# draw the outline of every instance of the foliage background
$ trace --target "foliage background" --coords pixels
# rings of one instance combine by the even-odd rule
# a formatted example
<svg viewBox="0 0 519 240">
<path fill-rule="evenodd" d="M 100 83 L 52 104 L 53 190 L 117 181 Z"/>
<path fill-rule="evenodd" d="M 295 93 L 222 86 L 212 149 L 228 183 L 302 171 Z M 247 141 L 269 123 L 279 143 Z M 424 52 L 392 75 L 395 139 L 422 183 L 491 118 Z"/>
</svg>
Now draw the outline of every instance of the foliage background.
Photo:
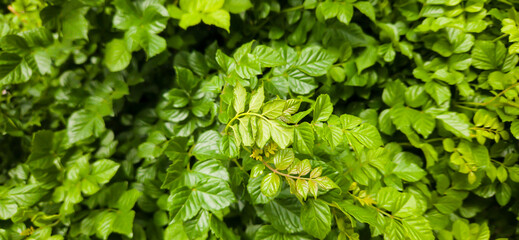
<svg viewBox="0 0 519 240">
<path fill-rule="evenodd" d="M 2 0 L 0 20 L 0 147 L 0 239 L 428 239 L 517 239 L 519 206 L 517 202 L 519 119 L 519 67 L 519 18 L 516 0 L 373 0 L 369 1 L 267 0 L 182 0 L 178 1 L 152 0 Z"/>
</svg>

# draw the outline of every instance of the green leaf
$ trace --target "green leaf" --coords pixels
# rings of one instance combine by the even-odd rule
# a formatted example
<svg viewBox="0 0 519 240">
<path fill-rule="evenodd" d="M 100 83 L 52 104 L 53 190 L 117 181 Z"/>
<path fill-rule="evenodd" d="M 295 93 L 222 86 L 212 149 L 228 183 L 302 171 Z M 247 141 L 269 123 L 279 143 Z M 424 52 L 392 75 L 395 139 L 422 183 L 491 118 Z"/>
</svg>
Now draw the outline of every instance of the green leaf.
<svg viewBox="0 0 519 240">
<path fill-rule="evenodd" d="M 307 235 L 285 233 L 277 231 L 273 226 L 269 225 L 262 225 L 257 231 L 255 235 L 255 240 L 308 240 L 312 239 L 306 236 Z"/>
<path fill-rule="evenodd" d="M 213 158 L 217 158 L 221 156 L 219 148 L 220 134 L 214 130 L 210 130 L 205 132 L 200 135 L 194 147 L 192 152 L 195 157 L 200 160 L 205 160 Z"/>
<path fill-rule="evenodd" d="M 224 5 L 223 8 L 234 14 L 237 14 L 245 11 L 253 7 L 253 4 L 249 1 L 251 0 L 226 0 Z"/>
<path fill-rule="evenodd" d="M 372 66 L 377 62 L 378 56 L 377 52 L 378 52 L 377 48 L 373 46 L 369 46 L 365 48 L 355 60 L 355 65 L 356 63 L 358 73 L 361 73 L 363 70 Z"/>
<path fill-rule="evenodd" d="M 12 200 L 8 199 L 1 199 L 0 202 L 0 219 L 4 220 L 8 220 L 9 219 L 17 212 L 18 208 L 17 204 Z"/>
<path fill-rule="evenodd" d="M 415 85 L 410 87 L 406 89 L 405 94 L 405 101 L 408 106 L 415 108 L 419 107 L 423 105 L 427 102 L 428 98 L 428 97 L 423 86 L 419 85 Z"/>
<path fill-rule="evenodd" d="M 217 211 L 227 207 L 236 200 L 230 188 L 226 182 L 215 178 L 204 178 L 190 189 L 190 188 L 181 187 L 172 192 L 168 199 L 168 208 L 173 214 L 173 221 L 179 220 L 184 221 L 189 219 L 196 215 L 201 208 L 210 211 Z"/>
<path fill-rule="evenodd" d="M 288 77 L 287 78 L 290 90 L 295 93 L 300 94 L 307 94 L 309 93 L 318 87 L 313 77 L 309 76 L 303 72 L 299 70 L 293 70 L 288 73 Z"/>
<path fill-rule="evenodd" d="M 264 100 L 265 99 L 263 86 L 260 86 L 252 95 L 250 100 L 249 107 L 249 111 L 252 112 L 258 112 L 263 104 Z"/>
<path fill-rule="evenodd" d="M 382 99 L 387 105 L 392 107 L 394 106 L 403 104 L 405 100 L 405 97 L 406 87 L 402 82 L 397 80 L 398 81 L 389 82 L 385 87 L 382 94 Z"/>
<path fill-rule="evenodd" d="M 83 5 L 81 2 L 72 1 L 66 3 L 63 8 L 60 15 L 61 19 L 63 36 L 67 40 L 88 39 L 88 29 L 89 25 L 88 21 L 85 16 L 89 9 L 89 7 Z"/>
<path fill-rule="evenodd" d="M 91 175 L 94 176 L 99 184 L 105 184 L 109 182 L 111 178 L 115 175 L 120 166 L 119 164 L 111 160 L 104 159 L 96 161 L 92 164 Z"/>
<path fill-rule="evenodd" d="M 73 143 L 83 140 L 92 136 L 99 136 L 105 129 L 105 124 L 103 118 L 98 114 L 89 110 L 80 110 L 73 113 L 68 120 L 67 129 L 67 134 L 70 142 Z"/>
<path fill-rule="evenodd" d="M 497 168 L 497 175 L 496 175 L 498 180 L 502 183 L 503 183 L 507 180 L 508 176 L 508 173 L 506 168 L 502 165 Z"/>
<path fill-rule="evenodd" d="M 274 49 L 267 46 L 261 45 L 257 46 L 256 46 L 252 52 L 252 54 L 256 56 L 262 67 L 274 67 L 282 65 L 286 63 L 283 59 L 279 53 L 279 52 Z"/>
<path fill-rule="evenodd" d="M 228 32 L 230 32 L 229 28 L 230 26 L 230 15 L 228 11 L 221 9 L 220 9 L 213 12 L 206 13 L 202 15 L 202 21 L 207 24 L 210 25 L 214 25 L 221 28 L 225 29 Z"/>
<path fill-rule="evenodd" d="M 239 83 L 238 83 L 234 89 L 233 94 L 234 95 L 233 102 L 233 106 L 237 114 L 241 113 L 243 112 L 245 108 L 245 104 L 247 95 L 247 93 L 244 87 Z"/>
<path fill-rule="evenodd" d="M 271 126 L 271 136 L 273 141 L 277 143 L 280 148 L 283 149 L 290 145 L 293 141 L 294 135 L 294 128 L 285 124 L 278 120 L 272 120 L 271 122 L 270 120 Z"/>
<path fill-rule="evenodd" d="M 261 184 L 263 180 L 263 178 L 262 177 L 258 177 L 254 178 L 250 177 L 248 182 L 247 187 L 248 192 L 251 198 L 251 202 L 254 204 L 265 204 L 275 198 L 273 197 L 269 197 L 263 194 L 261 190 Z"/>
<path fill-rule="evenodd" d="M 448 112 L 450 113 L 447 113 L 436 116 L 436 118 L 443 122 L 445 128 L 456 136 L 459 137 L 470 138 L 470 132 L 469 130 L 470 126 L 469 122 L 458 114 L 453 112 Z"/>
<path fill-rule="evenodd" d="M 291 165 L 295 158 L 294 153 L 292 149 L 282 149 L 276 153 L 273 157 L 272 159 L 275 166 L 277 170 L 284 170 L 288 168 Z"/>
<path fill-rule="evenodd" d="M 43 189 L 39 185 L 35 184 L 26 184 L 26 185 L 15 187 L 8 191 L 7 195 L 10 199 L 15 201 L 18 205 L 20 207 L 29 207 L 37 203 L 41 198 L 47 194 L 47 191 Z"/>
<path fill-rule="evenodd" d="M 519 140 L 519 121 L 513 121 L 510 128 L 510 131 L 515 138 Z"/>
<path fill-rule="evenodd" d="M 309 123 L 305 122 L 301 124 L 294 128 L 294 142 L 293 146 L 295 151 L 301 154 L 306 154 L 311 155 L 313 154 L 314 144 L 315 139 L 314 134 L 312 127 Z"/>
<path fill-rule="evenodd" d="M 307 74 L 314 77 L 319 76 L 325 75 L 328 70 L 337 59 L 328 53 L 323 49 L 319 47 L 306 47 L 301 53 L 295 65 L 298 69 Z"/>
<path fill-rule="evenodd" d="M 300 211 L 301 207 L 299 202 L 293 198 L 291 199 L 281 199 L 268 202 L 265 206 L 265 213 L 268 217 L 273 227 L 277 229 L 278 231 L 283 232 L 293 233 L 300 232 L 303 230 L 300 219 Z"/>
<path fill-rule="evenodd" d="M 402 224 L 407 234 L 406 235 L 410 238 L 408 239 L 417 240 L 432 240 L 436 238 L 433 234 L 432 229 L 429 223 L 426 218 L 422 217 L 411 217 L 409 218 L 405 218 L 402 222 Z"/>
<path fill-rule="evenodd" d="M 213 215 L 211 215 L 210 224 L 210 228 L 211 230 L 218 238 L 223 239 L 235 240 L 240 238 L 226 225 L 226 224 Z"/>
<path fill-rule="evenodd" d="M 368 148 L 376 148 L 382 145 L 383 145 L 383 143 L 377 128 L 369 124 L 365 123 L 359 126 L 348 131 L 346 131 L 346 136 L 350 142 L 353 141 L 352 137 L 357 141 L 363 145 Z"/>
<path fill-rule="evenodd" d="M 213 159 L 208 159 L 210 160 L 200 161 L 194 164 L 192 168 L 192 172 L 197 173 L 200 175 L 200 180 L 204 178 L 212 177 L 224 180 L 225 181 L 229 181 L 230 179 L 229 174 L 226 168 L 223 166 L 221 161 Z"/>
<path fill-rule="evenodd" d="M 112 233 L 113 229 L 113 225 L 118 215 L 114 212 L 104 211 L 96 217 L 96 236 L 103 239 L 107 239 L 110 234 Z"/>
<path fill-rule="evenodd" d="M 104 61 L 110 71 L 115 72 L 120 71 L 126 68 L 130 63 L 132 57 L 131 52 L 127 50 L 124 40 L 119 39 L 115 39 L 106 45 L 106 50 L 105 57 Z"/>
<path fill-rule="evenodd" d="M 320 95 L 317 99 L 314 106 L 313 119 L 314 124 L 316 122 L 327 121 L 333 111 L 333 106 L 328 95 Z"/>
<path fill-rule="evenodd" d="M 267 142 L 271 137 L 271 127 L 270 122 L 262 118 L 261 117 L 258 121 L 258 129 L 256 141 L 256 145 L 261 148 L 264 147 Z"/>
<path fill-rule="evenodd" d="M 451 100 L 451 93 L 449 87 L 445 85 L 438 83 L 435 81 L 430 81 L 425 84 L 425 91 L 435 100 L 438 105 L 442 105 L 444 103 Z"/>
<path fill-rule="evenodd" d="M 142 193 L 136 189 L 131 189 L 129 190 L 124 192 L 119 199 L 115 207 L 122 211 L 130 211 L 134 206 L 137 201 L 142 195 Z"/>
<path fill-rule="evenodd" d="M 319 200 L 309 199 L 303 206 L 301 213 L 301 220 L 304 230 L 311 235 L 319 239 L 323 239 L 327 236 L 331 229 L 331 219 L 332 217 L 329 206 Z"/>
<path fill-rule="evenodd" d="M 463 201 L 460 199 L 454 196 L 446 196 L 439 198 L 434 205 L 438 211 L 444 214 L 450 214 L 459 209 L 462 205 Z"/>
<path fill-rule="evenodd" d="M 183 67 L 179 67 L 175 66 L 175 70 L 176 76 L 175 80 L 180 87 L 186 91 L 191 91 L 196 88 L 197 84 L 198 86 L 199 79 L 194 76 L 192 72 L 188 69 Z"/>
<path fill-rule="evenodd" d="M 276 195 L 279 192 L 280 188 L 280 180 L 279 176 L 274 173 L 270 173 L 263 177 L 263 178 L 261 182 L 261 191 L 264 195 L 268 197 L 272 197 Z"/>
<path fill-rule="evenodd" d="M 373 6 L 370 2 L 366 2 L 361 1 L 354 3 L 355 8 L 356 8 L 362 13 L 368 17 L 371 21 L 376 22 L 376 17 L 375 10 Z"/>
<path fill-rule="evenodd" d="M 135 215 L 135 211 L 131 210 L 127 211 L 118 211 L 112 225 L 113 232 L 119 233 L 125 235 L 130 238 L 134 237 L 133 236 L 133 223 Z"/>
<path fill-rule="evenodd" d="M 414 129 L 425 138 L 429 138 L 428 137 L 434 130 L 436 126 L 436 122 L 434 117 L 426 113 L 420 112 L 420 113 L 412 124 L 413 129 Z"/>
<path fill-rule="evenodd" d="M 418 157 L 410 153 L 402 152 L 396 155 L 393 162 L 397 165 L 393 170 L 393 173 L 405 181 L 414 182 L 418 181 L 428 174 L 418 165 L 412 160 L 412 157 Z"/>
<path fill-rule="evenodd" d="M 262 115 L 270 119 L 274 119 L 280 117 L 282 114 L 284 109 L 285 103 L 285 101 L 283 100 L 275 100 L 268 102 L 263 106 Z"/>
<path fill-rule="evenodd" d="M 221 139 L 219 143 L 219 151 L 226 156 L 230 158 L 234 158 L 238 156 L 239 153 L 239 149 L 235 141 L 235 138 L 232 136 L 228 135 L 224 135 Z"/>
<path fill-rule="evenodd" d="M 139 32 L 138 36 L 137 34 L 139 44 L 144 50 L 146 53 L 148 58 L 149 58 L 153 57 L 166 50 L 166 40 L 158 35 L 147 32 Z"/>
<path fill-rule="evenodd" d="M 17 84 L 29 81 L 32 75 L 32 71 L 27 62 L 22 58 L 15 54 L 8 53 L 0 53 L 0 86 L 11 84 Z"/>
<path fill-rule="evenodd" d="M 512 194 L 512 190 L 510 186 L 506 183 L 500 183 L 502 184 L 498 185 L 496 192 L 496 199 L 498 203 L 500 206 L 504 206 L 510 201 Z"/>
<path fill-rule="evenodd" d="M 491 41 L 476 41 L 475 45 L 472 51 L 472 65 L 478 69 L 487 70 L 498 69 L 502 65 L 506 55 L 506 49 L 503 43 L 499 41 L 495 42 Z"/>
</svg>

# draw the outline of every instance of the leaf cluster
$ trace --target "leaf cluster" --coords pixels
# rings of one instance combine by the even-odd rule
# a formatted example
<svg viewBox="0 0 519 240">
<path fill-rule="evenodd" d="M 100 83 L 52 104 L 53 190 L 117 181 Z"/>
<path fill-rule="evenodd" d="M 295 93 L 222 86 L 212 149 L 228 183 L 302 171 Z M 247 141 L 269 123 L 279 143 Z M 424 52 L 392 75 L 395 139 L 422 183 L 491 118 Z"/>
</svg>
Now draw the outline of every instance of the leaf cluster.
<svg viewBox="0 0 519 240">
<path fill-rule="evenodd" d="M 257 0 L 0 0 L 0 221 L 0 240 L 23 239 L 254 239 L 258 240 L 303 239 L 382 239 L 423 240 L 516 239 L 518 235 L 519 188 L 519 17 L 516 0 Z"/>
</svg>

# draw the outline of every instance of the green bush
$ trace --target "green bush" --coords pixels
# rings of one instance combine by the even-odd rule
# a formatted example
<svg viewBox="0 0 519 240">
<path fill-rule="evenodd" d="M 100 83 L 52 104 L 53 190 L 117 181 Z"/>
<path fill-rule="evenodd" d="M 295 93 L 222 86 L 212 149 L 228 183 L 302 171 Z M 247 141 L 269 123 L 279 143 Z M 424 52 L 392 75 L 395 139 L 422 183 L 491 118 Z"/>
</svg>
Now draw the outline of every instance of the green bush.
<svg viewBox="0 0 519 240">
<path fill-rule="evenodd" d="M 519 126 L 519 27 L 518 0 L 254 0 L 0 0 L 0 159 L 0 239 L 224 239 L 273 239 L 411 239 L 476 240 L 518 238 Z"/>
</svg>

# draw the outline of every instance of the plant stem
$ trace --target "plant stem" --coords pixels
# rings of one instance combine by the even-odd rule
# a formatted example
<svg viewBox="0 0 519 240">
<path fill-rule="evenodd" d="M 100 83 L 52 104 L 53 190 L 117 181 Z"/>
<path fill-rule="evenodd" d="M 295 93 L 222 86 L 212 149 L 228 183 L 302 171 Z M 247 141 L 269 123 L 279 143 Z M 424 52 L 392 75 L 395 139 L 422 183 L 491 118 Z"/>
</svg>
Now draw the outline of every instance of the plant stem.
<svg viewBox="0 0 519 240">
<path fill-rule="evenodd" d="M 240 117 L 248 115 L 255 116 L 263 118 L 263 119 L 268 121 L 268 119 L 264 116 L 260 114 L 247 112 L 242 113 L 236 115 L 236 116 L 232 118 L 226 126 L 224 130 L 223 131 L 224 134 L 226 134 L 228 129 L 234 121 L 238 119 Z"/>
<path fill-rule="evenodd" d="M 298 6 L 297 6 L 285 9 L 280 12 L 284 13 L 286 12 L 295 11 L 301 9 L 305 8 L 304 7 L 304 5 L 300 5 Z"/>
<path fill-rule="evenodd" d="M 460 102 L 461 104 L 465 104 L 479 106 L 485 106 L 491 103 L 508 91 L 511 89 L 515 88 L 515 87 L 519 86 L 519 82 L 518 82 L 514 84 L 505 89 L 488 101 L 483 103 L 469 102 Z M 513 105 L 515 105 L 514 103 Z"/>
<path fill-rule="evenodd" d="M 248 172 L 244 170 L 243 166 L 238 162 L 236 158 L 233 158 L 232 160 L 239 168 L 240 169 L 245 173 L 248 175 L 250 174 Z"/>
<path fill-rule="evenodd" d="M 279 175 L 295 179 L 310 180 L 312 179 L 308 178 L 298 176 L 295 176 L 288 174 L 280 172 L 276 169 L 271 166 L 267 163 L 263 161 L 261 161 L 263 164 L 273 172 Z"/>
</svg>

